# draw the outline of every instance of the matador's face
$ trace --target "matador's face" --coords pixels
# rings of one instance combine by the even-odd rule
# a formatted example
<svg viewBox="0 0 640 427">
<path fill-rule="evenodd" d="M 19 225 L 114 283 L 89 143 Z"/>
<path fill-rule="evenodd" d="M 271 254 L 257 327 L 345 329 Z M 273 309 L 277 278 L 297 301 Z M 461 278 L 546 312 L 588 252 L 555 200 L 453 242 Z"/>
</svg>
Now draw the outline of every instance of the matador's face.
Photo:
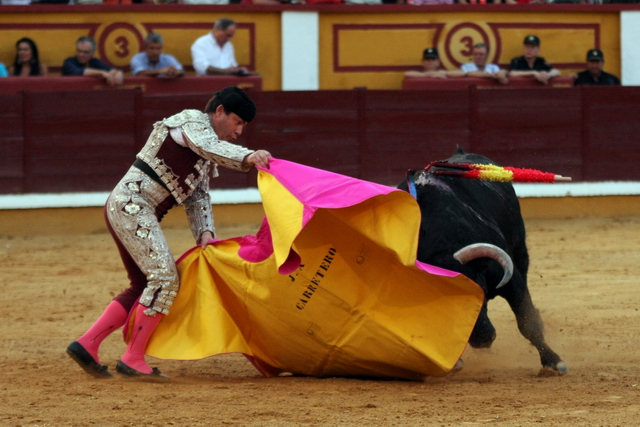
<svg viewBox="0 0 640 427">
<path fill-rule="evenodd" d="M 213 129 L 218 136 L 218 138 L 229 142 L 233 142 L 242 134 L 244 126 L 249 123 L 242 119 L 236 114 L 232 112 L 228 114 L 225 112 L 224 108 L 221 104 L 213 113 L 209 113 Z"/>
</svg>

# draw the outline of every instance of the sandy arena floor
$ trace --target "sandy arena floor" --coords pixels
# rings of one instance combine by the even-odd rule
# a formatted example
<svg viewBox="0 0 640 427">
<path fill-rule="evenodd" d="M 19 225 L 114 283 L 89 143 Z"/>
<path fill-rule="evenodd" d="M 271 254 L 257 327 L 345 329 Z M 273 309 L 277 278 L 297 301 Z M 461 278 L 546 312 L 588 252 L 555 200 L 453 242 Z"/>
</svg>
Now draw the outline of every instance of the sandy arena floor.
<svg viewBox="0 0 640 427">
<path fill-rule="evenodd" d="M 194 362 L 150 360 L 173 378 L 169 384 L 156 384 L 123 379 L 95 380 L 84 373 L 65 355 L 65 346 L 88 328 L 115 294 L 126 285 L 126 277 L 110 237 L 101 225 L 90 231 L 64 231 L 51 216 L 40 219 L 49 227 L 46 234 L 29 231 L 0 233 L 2 309 L 0 361 L 0 426 L 402 426 L 445 426 L 497 424 L 505 426 L 640 426 L 640 215 L 527 220 L 531 258 L 530 285 L 532 295 L 546 322 L 548 343 L 561 355 L 571 370 L 563 377 L 538 378 L 539 362 L 537 353 L 519 333 L 507 303 L 497 299 L 488 306 L 499 336 L 491 350 L 466 350 L 464 357 L 466 368 L 456 375 L 419 382 L 287 377 L 264 379 L 241 355 L 227 355 Z M 186 224 L 166 226 L 167 236 L 177 257 L 193 245 Z M 112 367 L 125 349 L 119 332 L 109 337 L 102 347 L 101 359 Z M 256 225 L 226 227 L 218 230 L 224 238 L 256 232 Z"/>
</svg>

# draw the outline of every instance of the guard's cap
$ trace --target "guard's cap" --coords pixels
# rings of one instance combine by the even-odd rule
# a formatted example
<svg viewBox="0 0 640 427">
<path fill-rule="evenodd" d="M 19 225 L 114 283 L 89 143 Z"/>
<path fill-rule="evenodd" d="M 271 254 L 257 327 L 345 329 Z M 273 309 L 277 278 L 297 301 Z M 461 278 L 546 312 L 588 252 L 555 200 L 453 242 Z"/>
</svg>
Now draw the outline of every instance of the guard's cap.
<svg viewBox="0 0 640 427">
<path fill-rule="evenodd" d="M 586 60 L 589 61 L 604 61 L 604 57 L 603 52 L 599 49 L 592 49 L 587 52 Z"/>
<path fill-rule="evenodd" d="M 432 58 L 439 58 L 438 50 L 435 48 L 428 48 L 424 50 L 423 55 L 423 59 Z"/>
<path fill-rule="evenodd" d="M 217 94 L 221 103 L 224 107 L 226 111 L 235 113 L 242 119 L 247 122 L 251 122 L 254 118 L 256 113 L 256 104 L 243 90 L 235 86 L 230 86 L 223 89 Z"/>
<path fill-rule="evenodd" d="M 537 36 L 533 35 L 529 35 L 525 37 L 523 45 L 524 44 L 531 44 L 536 46 L 540 46 L 540 40 Z"/>
</svg>

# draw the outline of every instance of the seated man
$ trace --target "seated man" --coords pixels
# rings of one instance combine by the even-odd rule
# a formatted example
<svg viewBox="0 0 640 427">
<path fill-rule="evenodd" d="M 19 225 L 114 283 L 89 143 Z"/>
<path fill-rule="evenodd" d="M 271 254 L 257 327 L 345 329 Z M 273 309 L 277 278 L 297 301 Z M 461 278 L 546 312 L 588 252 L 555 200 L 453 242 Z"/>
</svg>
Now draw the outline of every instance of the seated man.
<svg viewBox="0 0 640 427">
<path fill-rule="evenodd" d="M 61 74 L 64 76 L 87 76 L 103 78 L 109 86 L 117 86 L 123 83 L 123 75 L 122 71 L 109 66 L 99 59 L 93 57 L 96 47 L 95 41 L 92 37 L 82 36 L 76 41 L 76 56 L 68 58 L 64 61 Z"/>
<path fill-rule="evenodd" d="M 530 35 L 524 38 L 524 55 L 516 58 L 512 59 L 509 70 L 509 77 L 532 77 L 543 84 L 547 84 L 551 78 L 556 77 L 561 75 L 560 71 L 547 64 L 544 58 L 539 56 L 540 48 L 540 39 L 534 35 Z"/>
<path fill-rule="evenodd" d="M 581 72 L 577 74 L 573 73 L 570 77 L 575 78 L 574 85 L 621 85 L 619 78 L 613 75 L 603 71 L 604 63 L 604 59 L 603 52 L 599 49 L 592 49 L 587 52 L 587 70 Z"/>
<path fill-rule="evenodd" d="M 466 63 L 461 66 L 461 71 L 465 73 L 465 76 L 472 77 L 488 78 L 497 80 L 503 84 L 508 84 L 507 71 L 505 70 L 500 70 L 498 65 L 486 62 L 488 57 L 489 49 L 488 45 L 483 43 L 479 43 L 474 45 L 472 53 L 473 57 L 473 62 Z"/>
<path fill-rule="evenodd" d="M 422 60 L 423 71 L 416 71 L 412 70 L 405 72 L 405 77 L 410 78 L 422 78 L 426 77 L 435 78 L 460 77 L 464 77 L 464 72 L 458 70 L 448 71 L 441 69 L 441 64 L 439 58 L 438 50 L 435 48 L 428 48 L 423 51 L 423 62 Z"/>
<path fill-rule="evenodd" d="M 132 75 L 150 76 L 157 77 L 180 77 L 184 75 L 183 67 L 175 57 L 168 54 L 162 53 L 163 45 L 163 39 L 161 35 L 156 33 L 149 33 L 145 39 L 145 50 L 136 54 L 132 57 L 130 62 Z"/>
<path fill-rule="evenodd" d="M 217 75 L 244 74 L 248 73 L 247 69 L 243 67 L 239 67 L 235 57 L 234 47 L 230 41 L 235 34 L 237 27 L 236 23 L 232 20 L 227 18 L 221 18 L 213 25 L 213 31 L 197 39 L 191 47 L 192 63 L 197 75 Z"/>
</svg>

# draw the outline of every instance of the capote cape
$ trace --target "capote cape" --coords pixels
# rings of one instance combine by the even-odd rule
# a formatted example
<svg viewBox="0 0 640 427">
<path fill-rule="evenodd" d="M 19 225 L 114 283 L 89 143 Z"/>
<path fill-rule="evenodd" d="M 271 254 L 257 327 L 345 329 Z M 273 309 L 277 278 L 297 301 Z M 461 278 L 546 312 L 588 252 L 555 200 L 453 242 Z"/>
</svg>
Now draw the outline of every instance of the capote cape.
<svg viewBox="0 0 640 427">
<path fill-rule="evenodd" d="M 414 379 L 447 375 L 462 354 L 483 303 L 484 295 L 480 287 L 463 275 L 416 261 L 417 242 L 421 216 L 417 203 L 407 192 L 278 159 L 271 159 L 270 169 L 259 169 L 258 184 L 266 215 L 258 234 L 222 240 L 215 240 L 203 250 L 196 246 L 177 261 L 182 285 L 170 312 L 160 322 L 147 347 L 147 355 L 165 359 L 194 360 L 222 353 L 239 352 L 245 354 L 263 375 L 272 376 L 282 372 L 315 376 L 360 376 Z"/>
</svg>

